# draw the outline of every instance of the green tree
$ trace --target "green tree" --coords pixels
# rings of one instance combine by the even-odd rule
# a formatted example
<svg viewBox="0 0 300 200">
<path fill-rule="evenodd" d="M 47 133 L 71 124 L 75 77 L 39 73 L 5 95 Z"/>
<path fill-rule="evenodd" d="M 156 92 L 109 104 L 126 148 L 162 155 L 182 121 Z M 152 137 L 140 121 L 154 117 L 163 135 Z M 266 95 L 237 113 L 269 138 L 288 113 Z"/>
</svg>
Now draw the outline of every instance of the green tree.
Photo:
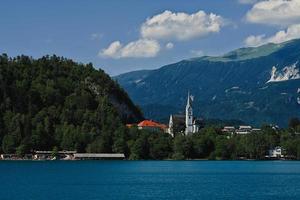
<svg viewBox="0 0 300 200">
<path fill-rule="evenodd" d="M 150 157 L 153 159 L 164 159 L 169 158 L 172 153 L 172 147 L 171 140 L 170 136 L 163 133 L 159 134 L 152 134 L 149 139 L 150 147 Z"/>
<path fill-rule="evenodd" d="M 149 157 L 149 144 L 148 139 L 146 135 L 142 133 L 142 135 L 134 142 L 130 148 L 130 156 L 129 158 L 133 160 L 144 159 L 148 159 Z"/>
<path fill-rule="evenodd" d="M 25 153 L 26 155 L 27 149 L 27 148 L 25 144 L 22 144 L 16 148 L 16 153 L 18 157 L 24 157 Z"/>
<path fill-rule="evenodd" d="M 17 140 L 14 136 L 10 135 L 5 135 L 2 141 L 2 149 L 4 153 L 14 153 L 16 149 L 17 145 Z"/>
<path fill-rule="evenodd" d="M 59 154 L 58 153 L 58 149 L 55 145 L 55 147 L 53 147 L 52 152 L 51 154 L 52 158 L 57 158 Z"/>
<path fill-rule="evenodd" d="M 174 149 L 173 158 L 176 159 L 183 159 L 192 158 L 193 152 L 193 144 L 191 138 L 191 137 L 179 135 L 174 139 Z"/>
<path fill-rule="evenodd" d="M 120 125 L 119 128 L 116 129 L 114 133 L 113 140 L 113 146 L 112 148 L 113 152 L 118 153 L 124 153 L 127 157 L 129 154 L 129 149 L 127 145 L 128 135 L 127 136 L 127 131 L 124 126 Z"/>
</svg>

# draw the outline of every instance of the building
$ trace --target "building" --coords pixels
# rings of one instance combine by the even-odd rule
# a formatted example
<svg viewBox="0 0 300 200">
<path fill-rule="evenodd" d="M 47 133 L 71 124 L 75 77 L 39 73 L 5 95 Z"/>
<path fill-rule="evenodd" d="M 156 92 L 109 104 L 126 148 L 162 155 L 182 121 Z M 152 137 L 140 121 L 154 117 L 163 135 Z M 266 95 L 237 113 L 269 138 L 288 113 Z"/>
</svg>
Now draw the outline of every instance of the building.
<svg viewBox="0 0 300 200">
<path fill-rule="evenodd" d="M 185 115 L 170 115 L 169 125 L 168 132 L 170 134 L 173 136 L 177 133 L 183 133 L 187 135 L 190 134 L 195 133 L 199 131 L 201 127 L 201 120 L 194 118 L 193 113 L 193 109 L 192 104 L 193 100 L 193 96 L 191 96 L 188 92 L 187 105 L 186 103 Z"/>
<path fill-rule="evenodd" d="M 185 132 L 186 124 L 185 119 L 185 115 L 170 115 L 169 125 L 168 129 L 168 133 L 174 137 L 175 135 L 175 133 L 183 133 Z"/>
<path fill-rule="evenodd" d="M 34 160 L 48 160 L 53 159 L 53 153 L 55 152 L 51 151 L 35 151 L 33 157 Z M 58 151 L 57 154 L 58 157 L 63 159 L 66 158 L 72 158 L 73 156 L 76 152 L 77 151 Z"/>
<path fill-rule="evenodd" d="M 248 134 L 252 132 L 252 127 L 250 126 L 246 126 L 243 125 L 239 126 L 240 127 L 236 130 L 236 134 L 243 135 Z"/>
<path fill-rule="evenodd" d="M 252 133 L 259 132 L 262 130 L 257 128 L 253 128 L 250 126 L 242 125 L 240 126 L 238 127 L 240 128 L 236 128 L 233 126 L 224 126 L 224 128 L 222 130 L 223 133 L 231 134 L 244 135 Z"/>
<path fill-rule="evenodd" d="M 224 133 L 234 134 L 236 130 L 237 129 L 233 126 L 225 126 L 222 130 L 223 134 Z"/>
<path fill-rule="evenodd" d="M 269 150 L 268 153 L 269 154 L 265 157 L 267 158 L 274 159 L 278 158 L 282 158 L 284 157 L 283 152 L 284 150 L 280 147 L 278 146 L 274 148 Z"/>
<path fill-rule="evenodd" d="M 193 116 L 193 109 L 191 104 L 193 100 L 193 98 L 188 92 L 187 105 L 186 103 L 185 118 L 186 124 L 185 133 L 186 135 L 192 133 L 194 133 L 194 129 L 193 124 L 194 121 Z"/>
<path fill-rule="evenodd" d="M 143 130 L 147 130 L 155 132 L 160 131 L 167 132 L 167 126 L 163 124 L 158 123 L 151 120 L 144 120 L 142 121 L 137 125 L 138 129 Z"/>
<path fill-rule="evenodd" d="M 1 154 L 0 157 L 1 160 L 13 160 L 18 158 L 19 157 L 15 154 Z"/>
<path fill-rule="evenodd" d="M 200 129 L 204 127 L 204 120 L 202 119 L 194 119 L 193 122 L 193 133 L 196 133 L 200 131 Z"/>
</svg>

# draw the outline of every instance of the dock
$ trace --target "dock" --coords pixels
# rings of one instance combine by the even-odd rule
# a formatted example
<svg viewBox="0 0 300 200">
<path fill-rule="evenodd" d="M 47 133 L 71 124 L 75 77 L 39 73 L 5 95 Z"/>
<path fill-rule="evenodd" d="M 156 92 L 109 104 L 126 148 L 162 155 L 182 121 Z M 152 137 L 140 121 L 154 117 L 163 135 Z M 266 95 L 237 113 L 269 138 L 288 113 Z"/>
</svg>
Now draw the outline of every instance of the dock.
<svg viewBox="0 0 300 200">
<path fill-rule="evenodd" d="M 74 155 L 74 159 L 77 160 L 121 160 L 125 159 L 125 155 L 122 153 L 75 153 Z"/>
</svg>

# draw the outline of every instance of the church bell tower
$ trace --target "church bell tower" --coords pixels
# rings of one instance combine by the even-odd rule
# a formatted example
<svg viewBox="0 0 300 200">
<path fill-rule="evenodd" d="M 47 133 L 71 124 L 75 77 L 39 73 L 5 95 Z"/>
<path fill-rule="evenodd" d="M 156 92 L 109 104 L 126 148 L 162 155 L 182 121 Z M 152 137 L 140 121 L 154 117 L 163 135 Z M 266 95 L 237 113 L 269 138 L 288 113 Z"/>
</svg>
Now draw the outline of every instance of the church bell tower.
<svg viewBox="0 0 300 200">
<path fill-rule="evenodd" d="M 193 97 L 188 93 L 187 103 L 186 108 L 186 126 L 185 133 L 186 135 L 190 133 L 193 133 L 193 112 L 192 105 Z"/>
</svg>

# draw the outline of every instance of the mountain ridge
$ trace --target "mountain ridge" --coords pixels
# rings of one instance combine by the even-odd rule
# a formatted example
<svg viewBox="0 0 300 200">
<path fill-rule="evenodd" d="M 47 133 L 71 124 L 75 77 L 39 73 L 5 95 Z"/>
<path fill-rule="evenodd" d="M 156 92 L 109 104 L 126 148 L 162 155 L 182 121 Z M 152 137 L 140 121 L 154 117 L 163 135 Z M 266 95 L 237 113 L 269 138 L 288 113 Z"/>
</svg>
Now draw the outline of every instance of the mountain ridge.
<svg viewBox="0 0 300 200">
<path fill-rule="evenodd" d="M 296 102 L 299 79 L 287 80 L 288 84 L 281 82 L 267 82 L 271 77 L 272 68 L 275 67 L 280 73 L 286 67 L 295 64 L 295 72 L 298 73 L 300 56 L 300 40 L 296 39 L 280 44 L 267 44 L 259 47 L 243 48 L 232 51 L 219 57 L 203 57 L 183 60 L 145 73 L 135 71 L 135 75 L 141 73 L 133 78 L 131 73 L 120 75 L 115 78 L 128 93 L 135 103 L 139 104 L 144 111 L 146 116 L 155 119 L 167 117 L 171 112 L 164 112 L 154 115 L 147 115 L 152 112 L 148 110 L 147 105 L 172 106 L 178 108 L 173 112 L 177 112 L 183 109 L 185 97 L 189 89 L 196 97 L 196 113 L 206 118 L 234 119 L 238 119 L 254 125 L 260 125 L 263 123 L 275 123 L 286 127 L 288 118 L 299 115 Z M 224 61 L 224 56 L 237 55 L 228 60 Z M 252 120 L 244 115 L 255 115 Z M 286 87 L 281 87 L 277 85 L 280 84 L 286 85 Z M 285 97 L 281 97 L 283 93 L 287 93 Z M 234 87 L 239 88 L 234 90 L 229 90 Z M 130 78 L 132 78 L 130 82 L 126 81 Z M 268 86 L 267 89 L 259 89 Z M 281 113 L 285 116 L 280 117 Z"/>
</svg>

